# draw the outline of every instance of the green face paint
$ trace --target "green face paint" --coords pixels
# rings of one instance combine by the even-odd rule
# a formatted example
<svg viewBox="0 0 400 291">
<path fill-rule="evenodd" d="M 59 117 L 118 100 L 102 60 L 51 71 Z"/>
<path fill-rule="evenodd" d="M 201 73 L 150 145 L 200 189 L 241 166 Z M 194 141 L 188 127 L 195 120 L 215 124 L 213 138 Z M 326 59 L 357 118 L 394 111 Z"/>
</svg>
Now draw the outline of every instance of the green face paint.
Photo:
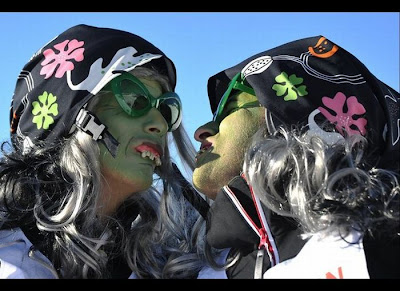
<svg viewBox="0 0 400 291">
<path fill-rule="evenodd" d="M 114 185 L 118 190 L 120 196 L 111 198 L 124 200 L 135 192 L 146 190 L 150 187 L 153 181 L 153 175 L 155 168 L 161 161 L 160 157 L 165 146 L 166 142 L 166 136 L 168 129 L 168 125 L 160 111 L 155 108 L 150 108 L 147 113 L 140 116 L 133 117 L 125 112 L 111 92 L 107 92 L 98 96 L 99 99 L 94 108 L 93 112 L 106 127 L 113 137 L 120 143 L 115 158 L 114 158 L 103 144 L 99 142 L 100 152 L 100 160 L 101 170 L 107 184 Z M 161 96 L 162 93 L 160 84 L 156 81 L 142 78 L 141 81 L 153 96 Z M 143 144 L 147 145 L 145 148 Z"/>
<path fill-rule="evenodd" d="M 264 112 L 263 107 L 260 107 L 256 97 L 244 92 L 242 92 L 229 98 L 220 113 L 220 116 L 225 116 L 219 124 L 215 122 L 210 122 L 199 128 L 212 129 L 216 134 L 206 139 L 211 142 L 212 146 L 197 156 L 196 168 L 193 174 L 193 182 L 195 187 L 210 198 L 214 200 L 218 190 L 229 182 L 234 176 L 239 175 L 242 168 L 243 159 L 251 138 L 261 125 L 264 119 Z"/>
</svg>

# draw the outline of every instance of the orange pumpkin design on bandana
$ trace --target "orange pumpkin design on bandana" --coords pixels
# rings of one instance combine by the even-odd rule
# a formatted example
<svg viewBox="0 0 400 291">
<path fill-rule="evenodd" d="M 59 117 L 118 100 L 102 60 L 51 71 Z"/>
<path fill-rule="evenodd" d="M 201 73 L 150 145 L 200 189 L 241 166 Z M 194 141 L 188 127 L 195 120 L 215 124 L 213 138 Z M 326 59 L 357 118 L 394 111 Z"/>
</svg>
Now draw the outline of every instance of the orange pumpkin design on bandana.
<svg viewBox="0 0 400 291">
<path fill-rule="evenodd" d="M 313 47 L 308 47 L 309 52 L 314 56 L 321 58 L 328 58 L 335 54 L 339 47 L 324 37 L 321 37 L 318 41 L 316 45 Z"/>
</svg>

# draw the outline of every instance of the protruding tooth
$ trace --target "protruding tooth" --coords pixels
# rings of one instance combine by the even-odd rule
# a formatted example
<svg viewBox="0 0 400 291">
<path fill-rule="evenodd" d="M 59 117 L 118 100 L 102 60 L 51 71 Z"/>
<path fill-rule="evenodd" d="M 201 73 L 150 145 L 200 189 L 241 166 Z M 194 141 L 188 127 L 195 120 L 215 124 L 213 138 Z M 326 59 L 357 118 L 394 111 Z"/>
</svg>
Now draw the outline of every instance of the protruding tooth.
<svg viewBox="0 0 400 291">
<path fill-rule="evenodd" d="M 149 151 L 145 150 L 146 151 L 141 152 L 141 156 L 144 158 L 148 157 L 150 160 L 155 161 L 156 165 L 156 166 L 160 166 L 162 164 L 161 159 L 158 155 L 156 155 L 153 153 Z"/>
<path fill-rule="evenodd" d="M 162 163 L 160 157 L 159 156 L 155 156 L 155 160 L 156 166 L 161 166 Z"/>
<path fill-rule="evenodd" d="M 154 160 L 155 157 L 153 153 L 151 151 L 149 154 L 149 158 L 152 160 Z"/>
</svg>

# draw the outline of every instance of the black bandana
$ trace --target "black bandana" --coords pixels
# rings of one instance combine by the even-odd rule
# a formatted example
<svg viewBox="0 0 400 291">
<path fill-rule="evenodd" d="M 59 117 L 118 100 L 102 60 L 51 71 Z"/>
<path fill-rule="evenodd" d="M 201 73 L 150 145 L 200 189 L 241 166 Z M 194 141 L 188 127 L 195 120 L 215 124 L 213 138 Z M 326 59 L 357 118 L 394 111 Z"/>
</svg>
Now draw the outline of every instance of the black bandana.
<svg viewBox="0 0 400 291">
<path fill-rule="evenodd" d="M 50 143 L 62 137 L 68 136 L 82 107 L 111 80 L 118 75 L 117 70 L 129 71 L 149 62 L 162 74 L 168 76 L 174 90 L 176 83 L 176 73 L 174 64 L 165 54 L 152 44 L 138 36 L 124 31 L 106 28 L 100 28 L 84 25 L 77 25 L 65 31 L 53 39 L 35 53 L 29 62 L 25 65 L 18 78 L 10 110 L 11 135 L 17 134 L 23 137 L 26 145 L 31 146 L 38 140 Z"/>
<path fill-rule="evenodd" d="M 309 130 L 312 134 L 323 135 L 326 140 L 334 141 L 342 132 L 343 127 L 348 134 L 361 134 L 369 139 L 372 144 L 368 152 L 377 152 L 380 157 L 379 166 L 398 169 L 400 148 L 399 144 L 400 124 L 400 94 L 376 78 L 356 57 L 323 36 L 316 36 L 291 42 L 255 55 L 247 59 L 235 66 L 227 69 L 211 77 L 208 82 L 208 91 L 211 108 L 214 113 L 222 96 L 226 90 L 231 79 L 240 71 L 242 76 L 255 91 L 260 103 L 266 108 L 266 118 L 270 118 L 276 126 L 283 124 L 289 126 L 301 123 L 309 125 Z M 330 132 L 322 131 L 313 118 L 317 115 L 328 121 L 335 126 L 336 132 Z"/>
</svg>

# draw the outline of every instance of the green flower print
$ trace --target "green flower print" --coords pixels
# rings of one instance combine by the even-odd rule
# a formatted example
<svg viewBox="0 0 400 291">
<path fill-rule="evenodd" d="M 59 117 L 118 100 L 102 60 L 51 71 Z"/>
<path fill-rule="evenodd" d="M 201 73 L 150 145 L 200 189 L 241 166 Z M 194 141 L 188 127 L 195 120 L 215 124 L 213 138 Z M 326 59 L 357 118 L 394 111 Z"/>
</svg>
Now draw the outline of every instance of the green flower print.
<svg viewBox="0 0 400 291">
<path fill-rule="evenodd" d="M 307 86 L 303 85 L 296 87 L 296 85 L 300 85 L 303 81 L 303 78 L 299 77 L 298 76 L 297 78 L 295 74 L 293 74 L 288 77 L 287 73 L 283 72 L 275 78 L 275 81 L 279 84 L 273 84 L 272 89 L 276 91 L 276 95 L 279 96 L 285 95 L 284 97 L 284 101 L 295 100 L 300 96 L 304 96 L 308 94 L 307 90 L 306 92 L 306 87 Z"/>
<path fill-rule="evenodd" d="M 37 130 L 42 128 L 47 130 L 52 123 L 54 123 L 54 119 L 50 114 L 54 116 L 58 116 L 58 104 L 54 102 L 56 102 L 57 97 L 52 95 L 51 92 L 49 95 L 45 90 L 42 95 L 38 96 L 40 103 L 37 101 L 32 102 L 32 114 L 36 116 L 34 116 L 32 122 L 37 124 Z"/>
</svg>

